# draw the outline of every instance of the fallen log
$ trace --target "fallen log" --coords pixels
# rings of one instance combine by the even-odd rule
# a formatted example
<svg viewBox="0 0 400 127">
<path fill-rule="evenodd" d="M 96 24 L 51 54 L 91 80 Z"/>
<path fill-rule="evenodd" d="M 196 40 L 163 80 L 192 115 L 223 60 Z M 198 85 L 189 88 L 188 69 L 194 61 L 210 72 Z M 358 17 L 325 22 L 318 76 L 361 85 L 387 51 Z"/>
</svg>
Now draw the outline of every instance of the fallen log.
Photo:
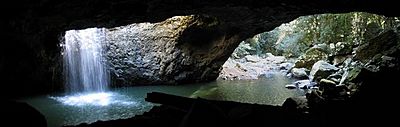
<svg viewBox="0 0 400 127">
<path fill-rule="evenodd" d="M 162 104 L 172 106 L 177 108 L 186 109 L 190 108 L 193 103 L 195 100 L 194 98 L 190 98 L 184 97 L 168 94 L 157 92 L 150 92 L 152 93 L 147 93 L 147 98 L 146 96 L 145 101 L 151 102 L 154 103 Z"/>
</svg>

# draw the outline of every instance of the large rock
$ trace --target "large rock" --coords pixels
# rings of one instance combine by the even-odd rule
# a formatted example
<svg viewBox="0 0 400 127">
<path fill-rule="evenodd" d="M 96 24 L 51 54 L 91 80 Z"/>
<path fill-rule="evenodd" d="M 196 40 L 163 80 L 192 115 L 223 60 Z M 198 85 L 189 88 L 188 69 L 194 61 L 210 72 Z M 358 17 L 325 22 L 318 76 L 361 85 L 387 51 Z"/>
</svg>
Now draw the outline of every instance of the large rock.
<svg viewBox="0 0 400 127">
<path fill-rule="evenodd" d="M 399 34 L 397 30 L 387 30 L 369 41 L 360 46 L 359 47 L 356 51 L 356 54 L 354 58 L 361 61 L 361 62 L 366 63 L 372 60 L 373 59 L 378 59 L 384 56 L 394 57 L 398 57 L 400 53 L 399 54 L 400 45 Z"/>
<path fill-rule="evenodd" d="M 305 68 L 292 68 L 291 72 L 295 78 L 303 79 L 307 79 L 308 77 L 307 71 L 310 71 Z"/>
<path fill-rule="evenodd" d="M 127 85 L 142 84 L 174 84 L 187 82 L 208 81 L 216 79 L 219 73 L 221 65 L 225 59 L 215 60 L 222 55 L 226 55 L 226 52 L 214 46 L 228 42 L 222 38 L 210 36 L 206 33 L 202 33 L 183 36 L 183 34 L 189 34 L 195 30 L 202 30 L 219 31 L 216 29 L 217 21 L 210 17 L 192 16 L 177 16 L 158 23 L 143 23 L 113 28 L 108 30 L 106 39 L 108 48 L 106 51 L 107 58 L 110 64 L 111 73 L 115 82 L 119 85 L 123 84 Z M 205 43 L 201 44 L 199 39 L 206 40 L 211 43 Z"/>
<path fill-rule="evenodd" d="M 321 79 L 326 78 L 330 75 L 334 73 L 340 69 L 330 64 L 325 61 L 321 60 L 321 61 L 316 62 L 312 67 L 310 74 L 310 79 L 313 81 L 319 81 Z"/>
<path fill-rule="evenodd" d="M 325 60 L 328 58 L 328 54 L 327 51 L 320 47 L 313 47 L 309 49 L 301 56 L 299 58 L 295 63 L 295 68 L 304 68 L 311 69 L 314 64 L 315 63 L 320 60 Z"/>
</svg>

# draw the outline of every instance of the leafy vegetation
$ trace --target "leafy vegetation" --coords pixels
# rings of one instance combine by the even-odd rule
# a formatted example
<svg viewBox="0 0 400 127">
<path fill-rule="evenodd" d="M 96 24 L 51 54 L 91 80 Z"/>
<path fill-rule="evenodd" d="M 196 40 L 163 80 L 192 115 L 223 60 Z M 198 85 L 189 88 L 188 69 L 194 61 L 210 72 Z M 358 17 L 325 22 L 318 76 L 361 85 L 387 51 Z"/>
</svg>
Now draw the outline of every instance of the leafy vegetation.
<svg viewBox="0 0 400 127">
<path fill-rule="evenodd" d="M 261 55 L 267 53 L 272 53 L 275 55 L 283 55 L 287 57 L 298 57 L 308 49 L 313 46 L 318 44 L 337 45 L 338 42 L 347 46 L 346 48 L 353 48 L 371 39 L 386 29 L 392 28 L 396 26 L 400 23 L 399 17 L 386 17 L 374 14 L 359 12 L 351 12 L 353 13 L 335 14 L 324 14 L 305 16 L 300 17 L 289 23 L 283 24 L 271 31 L 262 33 L 254 36 L 254 37 L 242 42 L 233 55 L 236 58 L 244 56 L 248 54 L 256 54 Z"/>
</svg>

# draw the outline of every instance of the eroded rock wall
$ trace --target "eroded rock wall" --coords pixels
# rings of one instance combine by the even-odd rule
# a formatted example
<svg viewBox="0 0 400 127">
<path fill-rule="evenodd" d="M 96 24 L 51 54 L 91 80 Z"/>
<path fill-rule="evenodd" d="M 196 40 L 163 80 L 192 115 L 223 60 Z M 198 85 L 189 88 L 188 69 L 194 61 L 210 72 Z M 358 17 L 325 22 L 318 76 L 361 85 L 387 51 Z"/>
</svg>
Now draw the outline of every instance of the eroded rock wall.
<svg viewBox="0 0 400 127">
<path fill-rule="evenodd" d="M 221 63 L 214 61 L 220 59 L 221 55 L 229 54 L 229 50 L 222 50 L 221 47 L 226 41 L 223 35 L 217 35 L 206 33 L 200 31 L 213 31 L 218 33 L 219 29 L 217 20 L 211 17 L 197 16 L 178 16 L 170 18 L 165 21 L 157 23 L 141 23 L 109 29 L 107 33 L 107 50 L 106 54 L 115 85 L 156 84 L 175 84 L 185 82 L 190 82 L 207 81 L 215 79 L 218 74 Z M 186 36 L 181 35 L 186 34 Z"/>
</svg>

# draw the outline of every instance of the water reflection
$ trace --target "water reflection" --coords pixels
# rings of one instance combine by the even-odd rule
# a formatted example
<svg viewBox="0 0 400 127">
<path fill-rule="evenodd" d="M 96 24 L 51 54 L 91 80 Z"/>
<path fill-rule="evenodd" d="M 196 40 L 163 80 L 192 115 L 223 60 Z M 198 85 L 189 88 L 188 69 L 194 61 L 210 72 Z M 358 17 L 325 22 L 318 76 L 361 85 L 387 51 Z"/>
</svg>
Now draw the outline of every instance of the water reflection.
<svg viewBox="0 0 400 127">
<path fill-rule="evenodd" d="M 208 83 L 204 83 L 175 86 L 142 86 L 122 88 L 111 89 L 110 92 L 96 93 L 84 93 L 72 95 L 50 95 L 28 98 L 21 100 L 26 102 L 34 107 L 44 114 L 48 122 L 49 127 L 57 127 L 65 125 L 75 125 L 83 123 L 91 123 L 99 120 L 106 121 L 104 120 L 124 119 L 139 115 L 151 109 L 156 104 L 150 103 L 145 101 L 146 93 L 153 92 L 161 92 L 180 96 L 193 97 L 199 97 L 216 100 L 223 100 L 249 103 L 253 103 L 275 105 L 281 105 L 287 97 L 298 96 L 304 95 L 302 91 L 298 89 L 291 90 L 284 88 L 285 85 L 291 83 L 292 81 L 283 75 L 275 75 L 264 79 L 243 81 L 216 81 Z"/>
<path fill-rule="evenodd" d="M 117 93 L 107 92 L 101 92 L 97 93 L 82 93 L 71 95 L 60 97 L 49 97 L 60 102 L 65 105 L 74 106 L 106 106 L 112 104 L 129 105 L 136 104 L 135 100 L 133 100 L 128 97 L 124 97 L 124 96 Z"/>
</svg>

